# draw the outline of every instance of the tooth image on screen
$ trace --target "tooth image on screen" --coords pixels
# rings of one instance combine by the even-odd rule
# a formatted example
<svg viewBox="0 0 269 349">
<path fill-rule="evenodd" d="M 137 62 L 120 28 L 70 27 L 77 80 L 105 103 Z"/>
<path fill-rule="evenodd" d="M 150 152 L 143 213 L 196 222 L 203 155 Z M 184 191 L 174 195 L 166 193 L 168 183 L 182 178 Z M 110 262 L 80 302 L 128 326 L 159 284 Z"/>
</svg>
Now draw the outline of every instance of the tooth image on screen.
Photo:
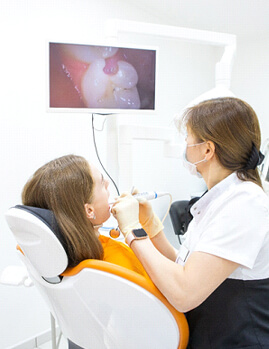
<svg viewBox="0 0 269 349">
<path fill-rule="evenodd" d="M 118 110 L 155 110 L 155 80 L 156 58 L 156 51 L 151 49 L 86 45 L 57 43 L 49 43 L 49 107 L 58 109 L 59 110 L 69 108 L 91 110 L 105 109 L 109 111 Z"/>
</svg>

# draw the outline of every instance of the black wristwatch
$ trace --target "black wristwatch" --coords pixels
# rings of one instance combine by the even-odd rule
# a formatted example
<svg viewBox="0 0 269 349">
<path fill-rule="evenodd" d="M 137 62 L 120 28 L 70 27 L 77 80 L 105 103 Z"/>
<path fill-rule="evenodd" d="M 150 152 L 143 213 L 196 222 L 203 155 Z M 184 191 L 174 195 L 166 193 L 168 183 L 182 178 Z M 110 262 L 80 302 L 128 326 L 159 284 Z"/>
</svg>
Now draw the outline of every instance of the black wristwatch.
<svg viewBox="0 0 269 349">
<path fill-rule="evenodd" d="M 130 246 L 133 240 L 139 240 L 147 238 L 148 236 L 144 229 L 142 228 L 138 228 L 140 229 L 133 229 L 127 236 L 125 240 L 128 245 Z"/>
</svg>

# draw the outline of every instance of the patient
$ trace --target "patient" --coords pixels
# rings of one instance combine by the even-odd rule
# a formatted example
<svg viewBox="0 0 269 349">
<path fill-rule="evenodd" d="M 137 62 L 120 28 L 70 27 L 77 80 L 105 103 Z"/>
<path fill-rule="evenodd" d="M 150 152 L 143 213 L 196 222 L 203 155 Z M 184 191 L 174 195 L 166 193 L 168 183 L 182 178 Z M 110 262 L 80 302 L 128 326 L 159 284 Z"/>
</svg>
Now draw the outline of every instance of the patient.
<svg viewBox="0 0 269 349">
<path fill-rule="evenodd" d="M 74 267 L 82 261 L 86 259 L 98 259 L 113 263 L 130 269 L 142 275 L 147 278 L 149 278 L 141 264 L 132 251 L 127 245 L 104 236 L 100 235 L 98 229 L 110 216 L 110 208 L 108 202 L 109 195 L 108 186 L 109 183 L 95 167 L 90 165 L 83 157 L 74 155 L 67 155 L 51 161 L 39 168 L 24 186 L 22 194 L 22 201 L 24 205 L 42 208 L 51 210 L 54 214 L 62 233 L 65 247 L 69 259 L 68 267 Z"/>
</svg>

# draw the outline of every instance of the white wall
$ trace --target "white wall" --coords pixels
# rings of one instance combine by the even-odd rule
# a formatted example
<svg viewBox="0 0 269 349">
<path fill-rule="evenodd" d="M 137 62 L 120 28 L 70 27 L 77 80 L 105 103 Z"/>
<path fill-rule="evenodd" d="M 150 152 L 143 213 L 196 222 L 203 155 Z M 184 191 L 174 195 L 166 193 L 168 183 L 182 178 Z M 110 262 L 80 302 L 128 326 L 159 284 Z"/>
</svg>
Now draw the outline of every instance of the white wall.
<svg viewBox="0 0 269 349">
<path fill-rule="evenodd" d="M 1 161 L 0 184 L 1 188 L 0 215 L 0 272 L 6 265 L 19 264 L 15 250 L 15 242 L 8 229 L 3 216 L 9 207 L 20 202 L 20 194 L 23 186 L 31 174 L 41 165 L 55 157 L 70 153 L 80 154 L 96 164 L 97 160 L 93 150 L 90 115 L 82 114 L 46 113 L 47 83 L 47 40 L 80 40 L 84 42 L 101 39 L 103 35 L 103 24 L 106 18 L 112 17 L 143 21 L 159 21 L 144 11 L 133 8 L 126 2 L 105 0 L 99 1 L 92 0 L 60 1 L 47 0 L 39 1 L 2 0 L 0 13 L 1 47 L 1 114 L 0 143 Z M 221 50 L 206 46 L 144 37 L 128 37 L 123 35 L 121 41 L 159 46 L 160 51 L 158 76 L 160 109 L 158 115 L 138 117 L 133 116 L 120 116 L 119 123 L 134 123 L 164 127 L 173 127 L 173 117 L 185 104 L 198 95 L 214 86 L 214 64 L 220 58 Z M 0 347 L 5 348 L 13 345 L 49 328 L 49 314 L 35 288 L 11 287 L 0 285 Z M 175 199 L 187 198 L 191 192 L 200 187 L 198 180 L 190 178 L 177 159 L 162 158 L 162 143 L 156 141 L 146 142 L 135 142 L 134 151 L 135 164 L 133 174 L 134 184 L 142 190 L 153 189 L 170 191 Z M 236 63 L 232 88 L 239 96 L 244 97 L 256 108 L 262 119 L 262 125 L 269 136 L 268 111 L 266 96 L 266 89 L 269 79 L 268 74 L 269 48 L 255 42 L 255 50 L 250 54 L 250 43 L 239 45 L 238 59 L 240 63 Z M 106 159 L 106 138 L 105 133 L 96 135 L 102 159 Z M 268 72 L 262 73 L 262 65 Z M 174 235 L 169 238 L 176 243 Z M 254 54 L 262 51 L 262 55 Z M 130 188 L 120 188 L 126 191 Z M 246 79 L 246 72 L 250 75 Z"/>
<path fill-rule="evenodd" d="M 262 137 L 262 141 L 269 137 L 269 106 L 268 102 L 269 94 L 269 26 L 268 29 L 268 33 L 267 37 L 258 37 L 254 40 L 249 42 L 247 39 L 239 41 L 233 76 L 233 92 L 246 101 L 253 107 L 258 116 L 260 122 Z"/>
</svg>

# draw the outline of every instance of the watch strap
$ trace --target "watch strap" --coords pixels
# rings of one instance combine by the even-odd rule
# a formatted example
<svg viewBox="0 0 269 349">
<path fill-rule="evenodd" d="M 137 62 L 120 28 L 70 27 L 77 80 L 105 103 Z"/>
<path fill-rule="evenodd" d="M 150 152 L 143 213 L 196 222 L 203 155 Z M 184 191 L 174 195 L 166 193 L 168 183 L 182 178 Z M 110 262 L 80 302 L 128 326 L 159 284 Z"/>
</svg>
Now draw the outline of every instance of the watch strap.
<svg viewBox="0 0 269 349">
<path fill-rule="evenodd" d="M 135 240 L 139 240 L 144 239 L 149 237 L 143 228 L 138 228 L 140 229 L 134 229 L 128 234 L 127 235 L 125 239 L 125 242 L 130 246 L 134 239 Z"/>
</svg>

